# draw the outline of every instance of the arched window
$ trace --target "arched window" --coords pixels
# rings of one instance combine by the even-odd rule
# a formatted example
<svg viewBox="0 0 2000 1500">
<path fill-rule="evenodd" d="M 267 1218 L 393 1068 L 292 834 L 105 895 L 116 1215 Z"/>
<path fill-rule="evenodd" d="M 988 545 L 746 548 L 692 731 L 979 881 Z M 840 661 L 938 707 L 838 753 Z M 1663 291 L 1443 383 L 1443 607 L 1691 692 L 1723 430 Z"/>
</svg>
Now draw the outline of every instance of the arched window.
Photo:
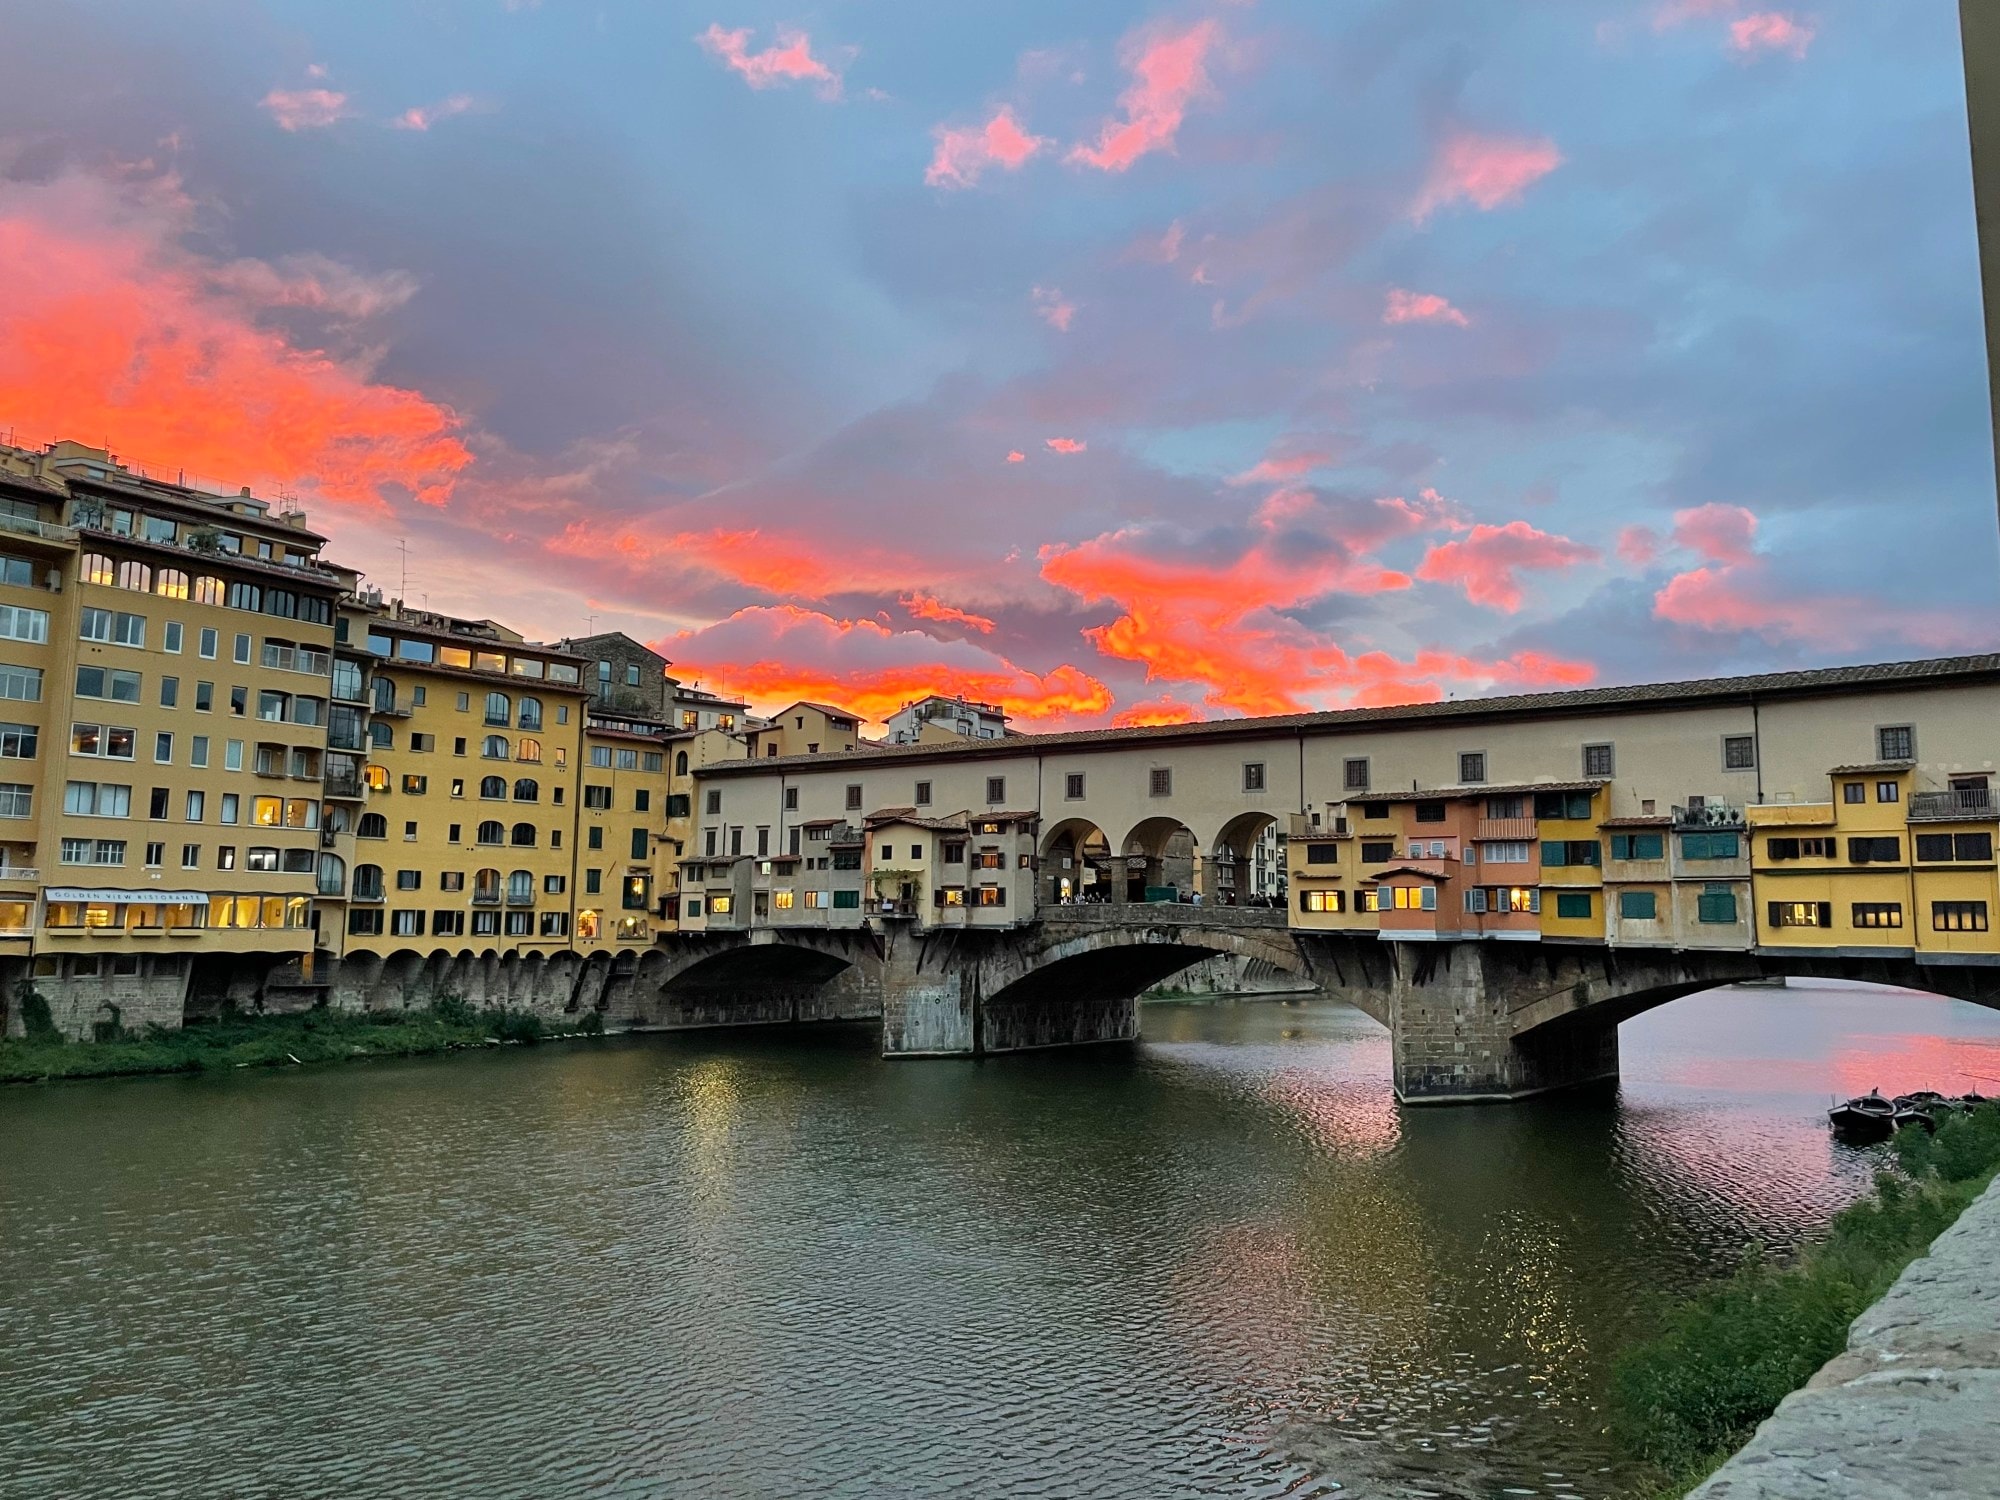
<svg viewBox="0 0 2000 1500">
<path fill-rule="evenodd" d="M 538 834 L 535 824 L 522 822 L 513 825 L 510 842 L 513 847 L 536 847 Z"/>
<path fill-rule="evenodd" d="M 155 581 L 155 592 L 162 596 L 177 599 L 188 599 L 190 591 L 189 576 L 184 570 L 162 567 L 157 571 Z"/>
<path fill-rule="evenodd" d="M 112 587 L 116 580 L 116 567 L 107 555 L 95 553 L 84 553 L 80 560 L 79 569 L 80 582 Z"/>
<path fill-rule="evenodd" d="M 518 727 L 525 730 L 541 730 L 543 723 L 543 707 L 540 699 L 524 696 L 518 702 Z"/>
<path fill-rule="evenodd" d="M 138 592 L 150 592 L 152 588 L 152 570 L 149 565 L 128 559 L 118 565 L 117 583 L 119 587 Z"/>
<path fill-rule="evenodd" d="M 357 900 L 383 900 L 384 891 L 382 867 L 370 864 L 360 864 L 354 868 L 352 896 Z"/>
<path fill-rule="evenodd" d="M 510 701 L 507 694 L 495 691 L 487 695 L 485 705 L 485 724 L 504 726 L 510 723 Z"/>
<path fill-rule="evenodd" d="M 369 790 L 377 792 L 386 791 L 389 785 L 389 775 L 385 767 L 374 763 L 369 763 L 363 767 L 362 780 Z"/>
<path fill-rule="evenodd" d="M 685 777 L 689 772 L 689 758 L 685 749 L 676 753 L 675 764 L 675 775 Z"/>
<path fill-rule="evenodd" d="M 501 888 L 501 875 L 497 869 L 487 868 L 475 872 L 472 899 L 475 903 L 494 903 L 499 901 Z"/>
<path fill-rule="evenodd" d="M 393 679 L 378 675 L 372 679 L 372 706 L 375 711 L 382 712 L 394 711 L 396 699 L 396 685 Z"/>
<path fill-rule="evenodd" d="M 192 597 L 195 602 L 213 605 L 220 605 L 224 603 L 226 591 L 223 579 L 210 575 L 196 576 L 193 584 Z"/>
<path fill-rule="evenodd" d="M 509 873 L 507 884 L 506 898 L 509 904 L 532 905 L 534 900 L 534 874 L 527 870 L 516 870 Z"/>
<path fill-rule="evenodd" d="M 530 763 L 540 763 L 542 756 L 542 748 L 538 739 L 530 737 L 521 737 L 516 748 L 517 760 Z"/>
<path fill-rule="evenodd" d="M 524 802 L 537 802 L 539 798 L 539 785 L 536 780 L 525 778 L 515 780 L 513 788 L 513 800 Z"/>
<path fill-rule="evenodd" d="M 358 820 L 356 836 L 363 839 L 387 839 L 387 822 L 385 816 L 378 812 L 366 812 Z"/>
<path fill-rule="evenodd" d="M 599 934 L 599 913 L 595 910 L 586 909 L 578 913 L 576 932 L 578 938 L 582 940 L 595 940 Z"/>
<path fill-rule="evenodd" d="M 484 738 L 482 744 L 482 758 L 506 760 L 509 756 L 509 742 L 505 736 L 497 735 L 489 735 Z"/>
<path fill-rule="evenodd" d="M 488 776 L 481 779 L 479 790 L 479 796 L 484 799 L 505 799 L 507 792 L 507 784 L 505 778 L 498 776 Z"/>
<path fill-rule="evenodd" d="M 227 604 L 233 608 L 254 612 L 261 612 L 262 602 L 262 590 L 260 586 L 250 583 L 238 581 L 229 583 Z"/>
<path fill-rule="evenodd" d="M 476 832 L 476 843 L 483 845 L 502 845 L 505 841 L 505 827 L 498 821 L 489 820 L 479 823 Z"/>
<path fill-rule="evenodd" d="M 317 893 L 324 896 L 336 896 L 344 894 L 346 889 L 346 869 L 344 861 L 337 855 L 323 852 L 319 857 L 317 885 Z"/>
<path fill-rule="evenodd" d="M 371 720 L 369 727 L 369 743 L 372 748 L 394 749 L 394 729 L 390 723 L 378 720 Z"/>
</svg>

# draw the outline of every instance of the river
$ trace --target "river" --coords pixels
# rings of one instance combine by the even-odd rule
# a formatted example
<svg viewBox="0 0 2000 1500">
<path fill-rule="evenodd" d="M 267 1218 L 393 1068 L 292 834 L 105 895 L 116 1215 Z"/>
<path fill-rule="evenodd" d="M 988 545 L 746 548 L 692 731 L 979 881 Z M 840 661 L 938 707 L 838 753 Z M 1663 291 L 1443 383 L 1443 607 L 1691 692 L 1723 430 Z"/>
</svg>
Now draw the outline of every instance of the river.
<svg viewBox="0 0 2000 1500">
<path fill-rule="evenodd" d="M 1602 1435 L 1606 1360 L 1654 1305 L 1730 1264 L 1748 1240 L 1790 1246 L 1866 1187 L 1875 1157 L 1830 1143 L 1821 1116 L 1829 1094 L 2000 1080 L 2000 1015 L 1923 996 L 1801 984 L 1684 999 L 1625 1026 L 1618 1096 L 1408 1111 L 1392 1100 L 1386 1033 L 1344 1004 L 1273 1000 L 1147 1006 L 1140 1045 L 969 1063 L 880 1061 L 867 1028 L 684 1034 L 298 1072 L 16 1087 L 0 1096 L 0 1497 L 57 1497 L 1104 1496 L 1617 1496 L 1630 1481 Z"/>
</svg>

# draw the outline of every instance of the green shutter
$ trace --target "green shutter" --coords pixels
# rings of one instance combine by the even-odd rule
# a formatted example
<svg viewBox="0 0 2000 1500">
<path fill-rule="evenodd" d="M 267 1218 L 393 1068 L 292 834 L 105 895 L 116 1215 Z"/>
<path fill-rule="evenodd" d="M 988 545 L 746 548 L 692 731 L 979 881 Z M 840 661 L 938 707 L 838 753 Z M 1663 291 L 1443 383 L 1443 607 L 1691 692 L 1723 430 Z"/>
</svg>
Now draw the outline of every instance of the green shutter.
<svg viewBox="0 0 2000 1500">
<path fill-rule="evenodd" d="M 1625 919 L 1640 920 L 1652 920 L 1656 918 L 1656 893 L 1648 891 L 1628 891 L 1620 893 L 1620 916 Z"/>
<path fill-rule="evenodd" d="M 1592 914 L 1592 902 L 1588 892 L 1564 892 L 1557 895 L 1556 914 L 1559 918 L 1576 919 L 1589 919 Z"/>
<path fill-rule="evenodd" d="M 1541 847 L 1541 862 L 1546 867 L 1560 867 L 1567 864 L 1567 847 L 1563 841 L 1544 841 Z"/>
<path fill-rule="evenodd" d="M 1611 839 L 1611 857 L 1615 860 L 1624 860 L 1632 858 L 1633 839 L 1631 835 L 1621 834 L 1612 834 Z"/>
<path fill-rule="evenodd" d="M 1644 833 L 1634 836 L 1634 858 L 1659 860 L 1664 857 L 1664 835 L 1657 833 Z"/>
</svg>

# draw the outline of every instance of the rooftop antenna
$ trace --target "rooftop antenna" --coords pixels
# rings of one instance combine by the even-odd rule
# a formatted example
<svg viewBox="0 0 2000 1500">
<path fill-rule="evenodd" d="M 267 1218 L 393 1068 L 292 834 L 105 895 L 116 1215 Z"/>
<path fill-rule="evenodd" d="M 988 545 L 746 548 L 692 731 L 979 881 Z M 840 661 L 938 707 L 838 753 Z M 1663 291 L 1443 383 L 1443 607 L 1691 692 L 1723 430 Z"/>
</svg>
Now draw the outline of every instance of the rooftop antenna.
<svg viewBox="0 0 2000 1500">
<path fill-rule="evenodd" d="M 594 625 L 596 616 L 594 614 L 586 615 L 586 636 L 594 635 Z"/>
<path fill-rule="evenodd" d="M 398 538 L 398 545 L 401 562 L 401 582 L 398 595 L 407 599 L 407 563 L 408 557 L 406 539 Z"/>
</svg>

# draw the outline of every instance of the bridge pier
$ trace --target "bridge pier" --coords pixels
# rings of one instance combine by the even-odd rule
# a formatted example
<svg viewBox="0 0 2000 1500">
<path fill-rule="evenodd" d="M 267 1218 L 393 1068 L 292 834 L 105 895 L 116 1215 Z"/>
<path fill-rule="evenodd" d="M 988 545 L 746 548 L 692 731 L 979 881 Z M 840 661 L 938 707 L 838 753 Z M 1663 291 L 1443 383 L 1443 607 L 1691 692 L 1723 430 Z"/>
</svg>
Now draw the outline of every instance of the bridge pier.
<svg viewBox="0 0 2000 1500">
<path fill-rule="evenodd" d="M 1397 943 L 1396 969 L 1388 998 L 1395 1090 L 1409 1104 L 1508 1101 L 1543 1092 L 1615 1078 L 1618 1072 L 1617 1007 L 1583 1007 L 1523 1033 L 1522 1013 L 1547 997 L 1553 980 L 1559 993 L 1574 990 L 1579 979 L 1559 972 L 1560 963 L 1525 964 L 1498 943 Z"/>
</svg>

